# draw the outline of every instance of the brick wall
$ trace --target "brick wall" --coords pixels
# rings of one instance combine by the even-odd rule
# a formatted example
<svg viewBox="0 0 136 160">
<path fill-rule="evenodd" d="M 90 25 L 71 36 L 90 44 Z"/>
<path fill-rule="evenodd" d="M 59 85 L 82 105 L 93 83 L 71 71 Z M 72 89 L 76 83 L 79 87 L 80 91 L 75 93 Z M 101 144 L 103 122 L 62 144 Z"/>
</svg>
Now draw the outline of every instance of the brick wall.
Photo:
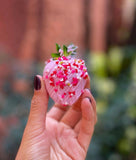
<svg viewBox="0 0 136 160">
<path fill-rule="evenodd" d="M 26 0 L 19 0 L 21 1 L 15 0 L 10 1 L 8 0 L 0 0 L 0 48 L 2 51 L 2 47 L 6 52 L 12 53 L 13 54 L 18 52 L 18 49 L 20 45 L 22 38 L 23 33 L 24 35 L 25 30 L 25 26 L 26 12 L 25 7 L 26 9 Z"/>
<path fill-rule="evenodd" d="M 50 53 L 55 51 L 55 43 L 64 44 L 68 44 L 72 42 L 79 46 L 79 50 L 84 50 L 85 48 L 92 49 L 95 51 L 104 51 L 107 46 L 106 36 L 107 32 L 107 24 L 112 22 L 111 31 L 111 35 L 116 35 L 117 28 L 112 26 L 120 21 L 121 12 L 119 15 L 111 14 L 108 4 L 115 5 L 115 10 L 113 6 L 112 14 L 116 11 L 116 4 L 121 4 L 123 0 L 114 0 L 118 3 L 116 3 L 111 0 L 110 1 L 106 0 L 101 1 L 97 0 L 56 0 L 58 1 L 50 0 L 14 0 L 10 1 L 6 0 L 0 0 L 0 50 L 4 49 L 8 52 L 24 60 L 45 60 L 50 57 Z"/>
<path fill-rule="evenodd" d="M 55 51 L 55 45 L 54 45 L 56 42 L 62 44 L 68 44 L 72 42 L 77 45 L 81 47 L 79 48 L 84 48 L 84 37 L 85 27 L 83 18 L 84 6 L 84 0 L 59 0 L 55 1 L 48 0 L 44 1 L 44 10 L 43 25 L 42 48 L 43 54 L 40 56 L 46 58 L 44 54 L 45 53 L 49 55 L 51 52 Z"/>
</svg>

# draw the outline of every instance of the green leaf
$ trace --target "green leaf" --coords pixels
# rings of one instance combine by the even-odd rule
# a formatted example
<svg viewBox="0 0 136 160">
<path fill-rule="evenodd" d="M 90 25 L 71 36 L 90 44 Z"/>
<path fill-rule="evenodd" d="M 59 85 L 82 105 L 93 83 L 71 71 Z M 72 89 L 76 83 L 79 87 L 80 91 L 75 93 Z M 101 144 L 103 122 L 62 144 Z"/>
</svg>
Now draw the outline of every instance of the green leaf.
<svg viewBox="0 0 136 160">
<path fill-rule="evenodd" d="M 52 58 L 56 58 L 60 57 L 60 53 L 53 53 L 51 54 Z"/>
<path fill-rule="evenodd" d="M 60 44 L 59 46 L 56 42 L 56 50 L 58 53 L 60 48 L 61 50 Z"/>
<path fill-rule="evenodd" d="M 63 52 L 64 56 L 68 56 L 69 54 L 67 52 L 67 48 L 64 44 L 63 46 Z"/>
</svg>

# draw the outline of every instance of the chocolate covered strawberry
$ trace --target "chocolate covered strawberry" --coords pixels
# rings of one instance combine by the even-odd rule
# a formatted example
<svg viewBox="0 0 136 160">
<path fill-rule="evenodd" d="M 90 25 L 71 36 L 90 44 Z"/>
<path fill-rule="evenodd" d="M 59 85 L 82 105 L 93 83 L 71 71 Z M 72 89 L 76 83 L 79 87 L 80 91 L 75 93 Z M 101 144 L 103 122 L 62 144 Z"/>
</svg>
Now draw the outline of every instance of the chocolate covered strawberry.
<svg viewBox="0 0 136 160">
<path fill-rule="evenodd" d="M 50 96 L 55 102 L 56 103 L 66 105 L 72 105 L 80 96 L 83 91 L 84 87 L 85 87 L 86 81 L 88 77 L 87 68 L 86 68 L 84 60 L 80 59 L 75 59 L 74 56 L 76 53 L 77 46 L 71 45 L 67 47 L 64 44 L 63 46 L 63 50 L 57 43 L 56 45 L 57 53 L 53 53 L 52 56 L 52 58 L 47 61 L 44 69 L 43 76 L 47 90 Z"/>
</svg>

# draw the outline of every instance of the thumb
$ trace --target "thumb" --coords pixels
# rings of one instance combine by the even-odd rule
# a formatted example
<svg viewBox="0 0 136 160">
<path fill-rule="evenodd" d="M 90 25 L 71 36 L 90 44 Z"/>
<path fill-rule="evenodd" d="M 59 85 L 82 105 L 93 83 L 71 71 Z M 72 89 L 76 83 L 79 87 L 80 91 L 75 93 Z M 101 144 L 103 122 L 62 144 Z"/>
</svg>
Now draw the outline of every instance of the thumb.
<svg viewBox="0 0 136 160">
<path fill-rule="evenodd" d="M 41 130 L 45 129 L 45 125 L 46 115 L 48 104 L 48 95 L 45 87 L 44 82 L 41 76 L 37 75 L 36 77 L 35 75 L 34 82 L 34 93 L 31 103 L 31 107 L 29 116 L 28 121 L 28 123 L 29 127 L 34 129 L 35 131 L 38 127 L 38 129 L 43 129 Z"/>
</svg>

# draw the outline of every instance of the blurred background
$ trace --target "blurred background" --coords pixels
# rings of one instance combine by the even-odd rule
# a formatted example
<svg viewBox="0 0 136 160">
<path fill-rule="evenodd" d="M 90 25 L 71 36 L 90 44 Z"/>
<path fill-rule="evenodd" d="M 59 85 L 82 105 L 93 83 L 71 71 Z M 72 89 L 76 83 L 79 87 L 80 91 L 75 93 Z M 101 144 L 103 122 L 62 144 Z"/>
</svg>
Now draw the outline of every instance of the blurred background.
<svg viewBox="0 0 136 160">
<path fill-rule="evenodd" d="M 28 117 L 30 107 L 30 103 L 33 93 L 33 79 L 36 74 L 42 74 L 45 60 L 49 59 L 51 53 L 55 51 L 55 42 L 61 45 L 73 43 L 79 47 L 78 52 L 85 59 L 91 79 L 91 90 L 97 102 L 98 122 L 96 126 L 94 135 L 87 156 L 86 160 L 136 160 L 136 0 L 61 0 L 54 1 L 52 0 L 4 0 L 0 0 L 0 160 L 13 160 L 17 152 Z M 49 106 L 53 103 L 50 101 Z"/>
</svg>

